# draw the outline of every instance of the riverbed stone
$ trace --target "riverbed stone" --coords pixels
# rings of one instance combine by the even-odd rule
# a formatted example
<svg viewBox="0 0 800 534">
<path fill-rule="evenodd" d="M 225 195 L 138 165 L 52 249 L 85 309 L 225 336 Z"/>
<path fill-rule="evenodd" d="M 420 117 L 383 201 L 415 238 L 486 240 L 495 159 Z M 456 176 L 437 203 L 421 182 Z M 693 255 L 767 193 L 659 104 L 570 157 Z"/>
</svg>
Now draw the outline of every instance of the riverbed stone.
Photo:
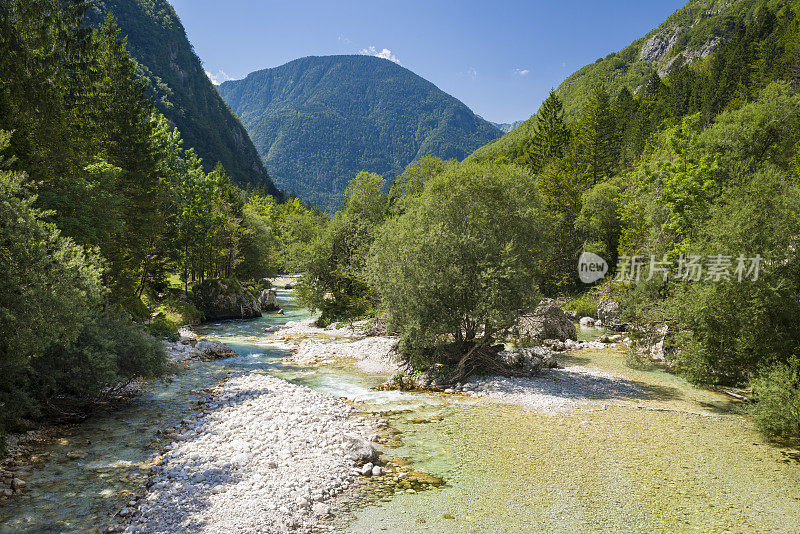
<svg viewBox="0 0 800 534">
<path fill-rule="evenodd" d="M 344 443 L 343 447 L 345 456 L 351 458 L 356 464 L 361 465 L 377 460 L 378 456 L 378 452 L 372 444 L 359 435 L 353 434 L 346 434 L 344 437 Z"/>
<path fill-rule="evenodd" d="M 261 311 L 266 312 L 278 311 L 279 309 L 277 298 L 277 290 L 270 288 L 261 290 L 258 298 Z"/>
<path fill-rule="evenodd" d="M 570 339 L 577 339 L 577 332 L 574 324 L 553 299 L 543 299 L 531 315 L 526 315 L 519 318 L 515 328 L 517 337 L 521 338 L 541 341 L 545 339 L 556 339 L 563 341 Z"/>
<path fill-rule="evenodd" d="M 201 339 L 196 345 L 195 349 L 207 358 L 212 360 L 233 357 L 237 356 L 237 353 L 232 349 L 220 341 L 214 340 Z"/>
<path fill-rule="evenodd" d="M 236 279 L 210 279 L 195 285 L 192 290 L 193 302 L 207 320 L 222 319 L 239 319 L 261 317 L 261 306 L 258 295 L 253 290 L 243 287 Z"/>
</svg>

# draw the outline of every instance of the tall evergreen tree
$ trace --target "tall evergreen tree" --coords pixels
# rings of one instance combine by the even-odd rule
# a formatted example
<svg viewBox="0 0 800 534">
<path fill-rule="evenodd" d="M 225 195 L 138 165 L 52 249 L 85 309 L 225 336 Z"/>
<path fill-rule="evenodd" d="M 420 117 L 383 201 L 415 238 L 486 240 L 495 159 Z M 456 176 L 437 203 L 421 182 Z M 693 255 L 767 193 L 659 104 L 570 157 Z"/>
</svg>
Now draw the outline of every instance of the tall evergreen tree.
<svg viewBox="0 0 800 534">
<path fill-rule="evenodd" d="M 537 112 L 537 119 L 529 148 L 525 156 L 525 162 L 538 172 L 543 169 L 551 162 L 563 156 L 570 139 L 570 131 L 564 120 L 563 107 L 561 102 L 553 90 L 551 90 L 548 97 Z"/>
<path fill-rule="evenodd" d="M 581 170 L 587 180 L 593 185 L 611 176 L 615 170 L 619 157 L 619 142 L 616 121 L 611 109 L 609 95 L 604 86 L 598 84 L 593 91 L 586 111 L 578 126 L 576 153 Z"/>
<path fill-rule="evenodd" d="M 110 164 L 121 169 L 114 186 L 115 193 L 122 199 L 118 209 L 123 225 L 107 239 L 99 244 L 104 255 L 110 262 L 110 284 L 118 295 L 129 299 L 141 290 L 141 281 L 148 276 L 142 270 L 147 266 L 146 257 L 159 230 L 157 209 L 160 193 L 159 156 L 154 149 L 152 138 L 155 134 L 154 108 L 146 97 L 146 87 L 136 71 L 136 66 L 130 57 L 114 19 L 109 17 L 101 29 L 99 41 L 99 78 L 92 108 L 99 114 L 93 119 L 101 126 L 95 133 L 100 142 L 103 156 Z"/>
</svg>

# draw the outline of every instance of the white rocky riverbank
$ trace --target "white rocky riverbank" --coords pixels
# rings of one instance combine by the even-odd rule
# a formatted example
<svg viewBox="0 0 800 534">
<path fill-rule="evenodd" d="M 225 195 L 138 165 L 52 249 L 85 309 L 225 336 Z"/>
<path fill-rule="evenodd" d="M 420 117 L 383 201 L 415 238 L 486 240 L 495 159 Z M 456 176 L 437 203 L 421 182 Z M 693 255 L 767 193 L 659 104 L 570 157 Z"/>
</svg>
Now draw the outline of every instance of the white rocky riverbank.
<svg viewBox="0 0 800 534">
<path fill-rule="evenodd" d="M 365 331 L 372 323 L 364 321 L 349 325 L 335 324 L 325 328 L 315 327 L 313 318 L 307 320 L 290 322 L 274 331 L 271 339 L 280 343 L 291 350 L 292 354 L 284 358 L 285 362 L 300 365 L 317 365 L 338 362 L 347 362 L 352 363 L 363 372 L 371 374 L 391 374 L 400 370 L 400 363 L 397 351 L 398 338 L 386 336 L 366 336 Z"/>
<path fill-rule="evenodd" d="M 594 368 L 576 365 L 549 370 L 539 376 L 519 378 L 496 377 L 474 378 L 462 386 L 459 391 L 468 395 L 484 397 L 501 402 L 518 405 L 528 409 L 543 412 L 553 412 L 569 410 L 592 401 L 601 399 L 646 398 L 645 392 L 640 386 L 621 376 Z"/>
<path fill-rule="evenodd" d="M 562 363 L 554 368 L 549 364 L 529 377 L 505 377 L 501 376 L 475 377 L 456 387 L 445 389 L 444 393 L 458 393 L 515 405 L 542 412 L 553 412 L 570 410 L 597 399 L 642 398 L 646 396 L 642 388 L 622 376 L 598 369 Z M 378 336 L 365 337 L 367 322 L 323 328 L 314 326 L 313 319 L 291 322 L 273 332 L 273 339 L 278 340 L 294 352 L 283 360 L 289 363 L 304 365 L 323 365 L 336 362 L 350 362 L 368 374 L 393 374 L 403 369 L 397 353 L 397 338 Z M 566 341 L 548 340 L 549 347 L 534 349 L 558 361 L 563 353 L 588 349 L 616 349 L 624 340 L 623 335 L 603 335 L 594 341 Z"/>
<path fill-rule="evenodd" d="M 260 374 L 249 374 L 230 379 L 213 389 L 198 418 L 184 421 L 162 459 L 153 470 L 152 479 L 143 498 L 120 514 L 132 517 L 126 532 L 230 532 L 245 533 L 308 532 L 313 528 L 322 529 L 328 513 L 327 501 L 350 485 L 356 475 L 353 467 L 376 459 L 376 450 L 363 437 L 374 429 L 376 423 L 353 417 L 351 406 L 331 396 L 272 377 Z"/>
</svg>

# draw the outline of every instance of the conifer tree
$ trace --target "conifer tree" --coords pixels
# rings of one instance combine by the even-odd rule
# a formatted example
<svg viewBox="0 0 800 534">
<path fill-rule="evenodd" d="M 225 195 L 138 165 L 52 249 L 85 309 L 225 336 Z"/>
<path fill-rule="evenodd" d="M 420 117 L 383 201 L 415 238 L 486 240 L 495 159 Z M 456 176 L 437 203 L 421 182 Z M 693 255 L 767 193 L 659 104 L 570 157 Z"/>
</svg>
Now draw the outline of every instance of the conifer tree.
<svg viewBox="0 0 800 534">
<path fill-rule="evenodd" d="M 534 127 L 534 133 L 525 157 L 525 162 L 532 167 L 535 171 L 539 171 L 546 167 L 549 163 L 563 156 L 570 139 L 570 132 L 564 120 L 563 107 L 561 102 L 552 89 L 537 113 L 537 121 Z"/>
<path fill-rule="evenodd" d="M 147 98 L 145 85 L 138 75 L 113 17 L 108 17 L 101 30 L 99 40 L 99 80 L 92 108 L 99 114 L 94 118 L 99 127 L 95 132 L 100 141 L 103 157 L 112 165 L 121 169 L 113 189 L 121 200 L 118 213 L 123 223 L 121 229 L 99 244 L 104 255 L 110 262 L 110 283 L 115 293 L 125 298 L 131 298 L 141 289 L 141 281 L 148 276 L 141 270 L 147 266 L 147 255 L 159 230 L 157 223 L 160 180 L 158 174 L 159 160 L 152 141 L 156 124 L 152 119 L 154 110 Z"/>
<path fill-rule="evenodd" d="M 593 185 L 611 176 L 614 171 L 619 158 L 619 145 L 616 121 L 611 109 L 610 98 L 604 86 L 600 85 L 594 89 L 590 98 L 588 108 L 578 126 L 577 143 L 577 158 L 584 177 Z"/>
</svg>

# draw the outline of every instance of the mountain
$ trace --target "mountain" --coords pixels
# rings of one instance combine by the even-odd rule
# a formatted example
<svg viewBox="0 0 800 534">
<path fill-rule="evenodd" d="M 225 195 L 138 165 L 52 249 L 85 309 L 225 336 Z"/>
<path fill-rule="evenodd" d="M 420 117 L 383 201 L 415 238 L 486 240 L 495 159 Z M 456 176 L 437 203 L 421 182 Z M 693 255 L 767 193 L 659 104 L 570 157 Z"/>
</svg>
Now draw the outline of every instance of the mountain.
<svg viewBox="0 0 800 534">
<path fill-rule="evenodd" d="M 677 10 L 656 28 L 621 51 L 600 58 L 569 76 L 555 91 L 563 103 L 566 120 L 574 121 L 582 112 L 595 85 L 603 83 L 613 98 L 625 85 L 632 91 L 638 91 L 655 72 L 664 77 L 679 67 L 708 57 L 733 30 L 735 20 L 742 17 L 751 17 L 763 6 L 774 7 L 781 4 L 782 0 L 692 0 L 682 8 Z M 474 157 L 483 157 L 513 145 L 532 134 L 535 115 L 514 130 L 495 141 L 479 149 L 474 153 Z"/>
<path fill-rule="evenodd" d="M 338 209 L 348 183 L 360 171 L 376 172 L 390 180 L 399 174 L 409 162 L 426 155 L 461 160 L 477 148 L 500 136 L 502 131 L 476 115 L 464 104 L 414 73 L 389 60 L 363 55 L 300 58 L 281 66 L 251 73 L 245 79 L 225 82 L 217 89 L 244 124 L 263 160 L 279 187 L 287 191 L 295 191 L 299 197 L 329 211 Z"/>
<path fill-rule="evenodd" d="M 243 126 L 219 95 L 207 76 L 187 37 L 186 32 L 172 6 L 165 0 L 95 0 L 87 13 L 87 23 L 98 26 L 109 12 L 115 16 L 122 35 L 127 37 L 128 50 L 139 64 L 143 76 L 147 78 L 151 98 L 160 112 L 180 130 L 186 148 L 193 148 L 202 159 L 208 172 L 220 161 L 235 183 L 241 186 L 260 186 L 273 196 L 282 196 L 272 182 Z"/>
<path fill-rule="evenodd" d="M 519 120 L 521 121 L 515 121 L 512 123 L 501 123 L 489 122 L 496 127 L 505 134 L 511 132 L 525 121 Z"/>
</svg>

